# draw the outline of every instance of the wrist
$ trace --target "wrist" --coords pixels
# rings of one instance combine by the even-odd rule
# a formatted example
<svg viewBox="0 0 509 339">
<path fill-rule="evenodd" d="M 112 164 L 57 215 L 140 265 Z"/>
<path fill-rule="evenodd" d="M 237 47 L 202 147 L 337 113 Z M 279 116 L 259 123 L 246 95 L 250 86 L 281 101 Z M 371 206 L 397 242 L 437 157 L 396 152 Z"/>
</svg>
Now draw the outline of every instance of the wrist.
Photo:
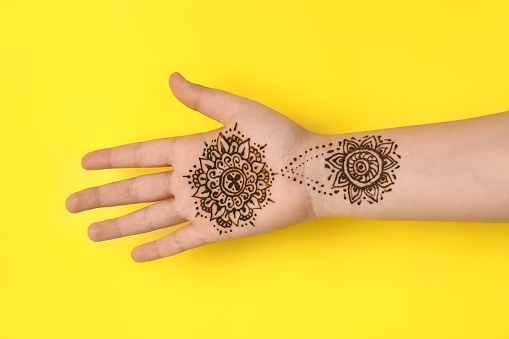
<svg viewBox="0 0 509 339">
<path fill-rule="evenodd" d="M 343 188 L 338 187 L 334 187 L 334 179 L 338 170 L 331 166 L 329 159 L 340 150 L 338 142 L 344 139 L 344 135 L 326 135 L 310 133 L 307 143 L 307 146 L 302 155 L 305 159 L 305 163 L 302 178 L 303 185 L 306 187 L 312 208 L 314 218 L 317 219 L 331 217 L 337 217 L 346 218 L 350 217 L 350 213 L 351 205 L 347 199 Z"/>
</svg>

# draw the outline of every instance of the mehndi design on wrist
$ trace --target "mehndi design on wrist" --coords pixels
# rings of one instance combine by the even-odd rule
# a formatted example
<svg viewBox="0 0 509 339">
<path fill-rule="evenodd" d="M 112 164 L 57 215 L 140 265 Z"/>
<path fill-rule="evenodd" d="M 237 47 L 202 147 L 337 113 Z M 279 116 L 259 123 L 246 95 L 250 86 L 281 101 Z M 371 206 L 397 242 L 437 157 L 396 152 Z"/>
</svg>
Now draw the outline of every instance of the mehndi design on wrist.
<svg viewBox="0 0 509 339">
<path fill-rule="evenodd" d="M 391 191 L 396 179 L 395 170 L 399 168 L 398 161 L 401 157 L 396 151 L 397 145 L 390 139 L 384 139 L 380 136 L 366 136 L 361 139 L 352 138 L 339 141 L 335 147 L 334 144 L 316 146 L 295 157 L 291 163 L 282 170 L 283 176 L 308 186 L 319 194 L 331 195 L 343 193 L 344 199 L 348 199 L 352 204 L 356 203 L 360 205 L 363 200 L 371 204 L 383 200 L 383 194 Z M 304 177 L 302 168 L 308 161 L 324 161 L 324 167 L 328 169 L 330 173 L 327 178 L 328 183 L 323 183 L 324 180 L 318 180 L 314 178 Z"/>
<path fill-rule="evenodd" d="M 256 211 L 266 206 L 271 201 L 269 189 L 272 185 L 274 174 L 268 167 L 264 161 L 264 150 L 266 146 L 255 143 L 238 131 L 236 123 L 235 127 L 224 131 L 210 144 L 206 143 L 199 165 L 195 165 L 193 170 L 189 170 L 191 174 L 184 177 L 191 179 L 189 183 L 195 191 L 193 196 L 201 200 L 195 202 L 197 211 L 196 215 L 215 221 L 214 225 L 220 234 L 227 232 L 232 232 L 232 226 L 243 227 L 249 225 L 254 226 Z"/>
</svg>

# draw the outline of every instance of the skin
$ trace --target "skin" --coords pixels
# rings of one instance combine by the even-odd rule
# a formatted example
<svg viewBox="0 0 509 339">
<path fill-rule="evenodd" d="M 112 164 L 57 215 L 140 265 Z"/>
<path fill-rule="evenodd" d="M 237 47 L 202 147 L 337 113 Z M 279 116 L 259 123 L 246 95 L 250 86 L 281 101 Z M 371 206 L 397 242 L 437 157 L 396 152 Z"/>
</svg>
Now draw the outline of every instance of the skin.
<svg viewBox="0 0 509 339">
<path fill-rule="evenodd" d="M 267 144 L 265 151 L 265 162 L 273 169 L 288 161 L 295 152 L 306 144 L 308 135 L 307 131 L 289 119 L 269 108 L 251 100 L 228 93 L 188 82 L 177 72 L 170 76 L 169 84 L 175 97 L 186 106 L 222 123 L 225 127 L 209 132 L 174 138 L 167 138 L 103 149 L 86 154 L 82 160 L 83 169 L 92 170 L 112 168 L 157 167 L 172 166 L 172 171 L 142 176 L 87 189 L 74 193 L 67 199 L 66 206 L 70 212 L 75 213 L 100 207 L 152 202 L 156 203 L 119 218 L 92 223 L 87 232 L 92 241 L 102 241 L 145 232 L 189 222 L 178 230 L 158 240 L 134 248 L 131 254 L 133 260 L 140 262 L 167 257 L 198 246 L 225 240 L 270 232 L 298 223 L 313 219 L 309 195 L 304 187 L 296 187 L 288 180 L 275 180 L 270 189 L 274 203 L 269 204 L 257 213 L 255 227 L 235 228 L 233 232 L 219 235 L 213 226 L 216 222 L 196 216 L 194 191 L 188 183 L 189 179 L 184 177 L 198 163 L 204 148 L 204 142 L 217 138 L 218 134 L 237 123 L 243 134 L 260 144 Z"/>
<path fill-rule="evenodd" d="M 82 190 L 69 196 L 66 203 L 68 211 L 74 213 L 101 207 L 151 202 L 155 203 L 119 218 L 95 222 L 88 227 L 88 235 L 92 241 L 104 241 L 186 223 L 186 225 L 158 240 L 134 248 L 131 253 L 132 259 L 141 262 L 167 257 L 205 244 L 275 231 L 291 225 L 326 217 L 345 217 L 386 219 L 509 222 L 509 132 L 509 113 L 500 113 L 484 117 L 452 122 L 332 136 L 310 132 L 277 112 L 257 102 L 223 91 L 188 82 L 179 73 L 173 73 L 169 80 L 170 87 L 176 98 L 186 106 L 222 123 L 224 127 L 213 131 L 188 136 L 159 139 L 92 151 L 82 158 L 82 167 L 89 170 L 142 167 L 173 167 L 171 171 L 145 175 Z M 353 137 L 361 139 L 365 134 L 378 135 L 392 139 L 398 146 L 400 168 L 392 191 L 385 194 L 383 200 L 373 204 L 352 204 L 340 194 L 333 196 L 318 194 L 307 186 L 277 175 L 269 189 L 273 202 L 258 210 L 254 227 L 233 227 L 231 232 L 219 234 L 214 226 L 216 221 L 196 216 L 195 191 L 185 177 L 202 156 L 205 145 L 236 124 L 246 137 L 261 145 L 266 144 L 264 162 L 277 174 L 298 154 L 311 147 L 333 143 Z M 330 184 L 326 179 L 330 173 L 324 166 L 325 159 L 306 162 L 302 170 L 308 175 Z"/>
</svg>

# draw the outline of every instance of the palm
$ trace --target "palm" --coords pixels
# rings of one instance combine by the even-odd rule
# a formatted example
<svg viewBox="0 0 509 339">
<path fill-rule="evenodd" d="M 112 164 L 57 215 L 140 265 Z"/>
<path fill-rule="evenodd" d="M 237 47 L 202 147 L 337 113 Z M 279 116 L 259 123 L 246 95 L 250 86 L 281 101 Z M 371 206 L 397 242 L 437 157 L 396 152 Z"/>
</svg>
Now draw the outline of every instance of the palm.
<svg viewBox="0 0 509 339">
<path fill-rule="evenodd" d="M 273 231 L 306 219 L 309 215 L 310 205 L 303 187 L 288 180 L 281 180 L 280 169 L 283 164 L 291 162 L 292 149 L 305 147 L 307 132 L 295 123 L 267 107 L 250 100 L 224 92 L 189 83 L 176 73 L 170 78 L 170 84 L 176 97 L 187 106 L 223 123 L 224 127 L 210 132 L 182 137 L 161 139 L 91 152 L 84 157 L 83 166 L 88 169 L 172 166 L 173 171 L 147 175 L 80 191 L 70 196 L 67 203 L 68 211 L 77 212 L 98 207 L 147 202 L 155 203 L 125 216 L 92 224 L 89 229 L 91 239 L 100 241 L 171 226 L 189 221 L 189 224 L 158 240 L 138 247 L 133 252 L 132 257 L 139 262 L 172 255 L 208 243 Z"/>
<path fill-rule="evenodd" d="M 232 121 L 226 122 L 224 128 L 183 139 L 179 153 L 187 156 L 174 160 L 175 190 L 176 202 L 182 210 L 186 211 L 186 217 L 198 231 L 198 236 L 217 241 L 276 230 L 305 218 L 304 214 L 299 215 L 298 211 L 306 212 L 308 205 L 305 194 L 287 194 L 296 188 L 288 180 L 281 180 L 279 170 L 281 164 L 288 163 L 289 154 L 294 147 L 302 148 L 302 136 L 306 132 L 289 120 L 268 108 L 253 102 L 245 102 L 247 111 L 238 115 Z M 215 158 L 207 157 L 205 143 L 218 153 Z M 242 143 L 246 144 L 244 154 L 239 153 L 236 147 Z M 249 191 L 249 178 L 257 178 L 253 188 Z M 215 177 L 217 186 L 210 190 L 210 179 Z M 241 207 L 228 212 L 228 203 Z M 201 203 L 210 206 L 211 212 L 202 210 Z M 193 176 L 198 172 L 202 178 L 201 184 L 197 179 L 193 180 Z M 214 175 L 207 175 L 206 171 L 208 166 L 214 171 Z M 248 161 L 257 156 L 262 156 L 260 161 Z M 253 192 L 256 197 L 251 194 L 241 194 L 247 191 Z M 233 227 L 224 227 L 220 226 L 231 223 Z M 232 159 L 228 164 L 225 159 Z M 253 212 L 256 216 L 248 217 Z"/>
</svg>

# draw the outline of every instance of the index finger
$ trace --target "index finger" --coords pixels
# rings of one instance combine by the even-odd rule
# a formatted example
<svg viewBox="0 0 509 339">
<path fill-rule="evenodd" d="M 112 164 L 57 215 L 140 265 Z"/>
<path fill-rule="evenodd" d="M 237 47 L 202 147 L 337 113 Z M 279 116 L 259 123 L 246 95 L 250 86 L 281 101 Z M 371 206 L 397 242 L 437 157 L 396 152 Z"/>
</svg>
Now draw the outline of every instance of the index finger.
<svg viewBox="0 0 509 339">
<path fill-rule="evenodd" d="M 169 138 L 158 139 L 142 142 L 140 142 L 96 150 L 86 154 L 82 159 L 82 166 L 84 169 L 93 170 L 113 168 L 159 167 L 171 166 L 172 162 L 172 157 L 178 137 L 171 137 Z"/>
</svg>

